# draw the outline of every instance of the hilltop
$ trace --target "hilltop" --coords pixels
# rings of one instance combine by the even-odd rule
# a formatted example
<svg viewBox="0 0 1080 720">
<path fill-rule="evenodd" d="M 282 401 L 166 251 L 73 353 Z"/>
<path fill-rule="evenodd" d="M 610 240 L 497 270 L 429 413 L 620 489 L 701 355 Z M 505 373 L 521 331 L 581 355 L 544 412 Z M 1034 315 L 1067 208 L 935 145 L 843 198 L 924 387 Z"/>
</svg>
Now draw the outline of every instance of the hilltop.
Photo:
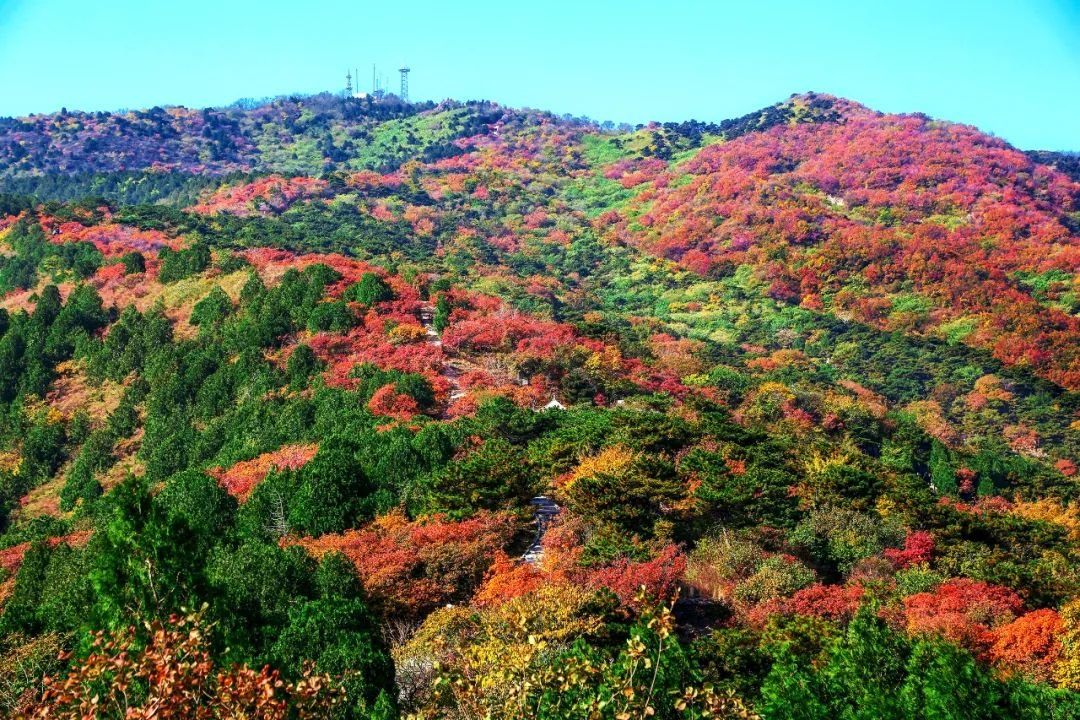
<svg viewBox="0 0 1080 720">
<path fill-rule="evenodd" d="M 3 708 L 29 702 L 26 678 L 67 671 L 55 651 L 77 647 L 90 633 L 171 621 L 178 643 L 189 623 L 211 626 L 205 651 L 221 667 L 278 667 L 298 703 L 308 659 L 356 717 L 516 717 L 522 702 L 567 717 L 616 691 L 632 705 L 652 691 L 627 669 L 649 652 L 660 717 L 696 717 L 701 707 L 792 718 L 794 682 L 823 718 L 878 697 L 904 696 L 906 717 L 919 717 L 931 695 L 1033 718 L 1078 707 L 1080 560 L 1080 183 L 1069 155 L 1023 152 L 974 128 L 918 115 L 885 114 L 841 98 L 807 92 L 734 120 L 617 127 L 490 103 L 380 104 L 325 95 L 206 110 L 168 108 L 118 114 L 61 113 L 0 122 L 0 647 L 14 659 L 0 671 L 17 678 Z M 530 500 L 540 494 L 562 509 L 536 545 Z M 972 679 L 962 701 L 949 673 L 957 666 Z M 563 664 L 581 675 L 571 688 L 550 674 Z M 675 707 L 673 692 L 690 692 L 686 716 Z M 206 602 L 205 616 L 167 619 Z M 863 682 L 867 664 L 888 669 Z"/>
</svg>

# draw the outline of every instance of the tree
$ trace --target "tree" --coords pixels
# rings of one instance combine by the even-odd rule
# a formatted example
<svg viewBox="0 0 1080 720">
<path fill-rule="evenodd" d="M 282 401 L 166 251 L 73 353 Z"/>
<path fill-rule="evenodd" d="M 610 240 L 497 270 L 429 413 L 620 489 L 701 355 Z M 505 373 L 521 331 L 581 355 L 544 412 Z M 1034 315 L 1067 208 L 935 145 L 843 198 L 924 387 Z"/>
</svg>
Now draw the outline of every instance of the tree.
<svg viewBox="0 0 1080 720">
<path fill-rule="evenodd" d="M 238 502 L 223 489 L 219 483 L 205 473 L 195 470 L 186 470 L 169 478 L 154 498 L 155 505 L 161 508 L 170 522 L 184 524 L 207 543 L 215 544 L 228 535 L 232 529 Z"/>
<path fill-rule="evenodd" d="M 146 264 L 144 255 L 136 250 L 125 254 L 120 258 L 126 275 L 138 273 L 142 273 L 146 271 Z"/>
<path fill-rule="evenodd" d="M 306 386 L 312 375 L 318 370 L 320 363 L 314 352 L 309 345 L 299 344 L 291 351 L 286 367 L 286 376 L 292 389 L 300 389 Z"/>
<path fill-rule="evenodd" d="M 657 458 L 615 447 L 585 460 L 573 474 L 569 483 L 562 491 L 567 507 L 576 514 L 597 523 L 610 523 L 626 534 L 651 537 L 657 523 L 667 515 L 665 508 L 674 505 L 685 498 L 683 486 L 678 480 L 673 465 Z"/>
<path fill-rule="evenodd" d="M 372 717 L 364 711 L 380 702 L 385 708 L 394 691 L 394 667 L 376 622 L 364 603 L 361 589 L 353 566 L 341 554 L 329 554 L 321 560 L 315 579 L 318 597 L 295 605 L 289 610 L 287 623 L 271 649 L 271 654 L 280 666 L 291 668 L 302 667 L 305 660 L 313 661 L 317 670 L 345 678 L 344 682 L 353 718 Z"/>
<path fill-rule="evenodd" d="M 40 629 L 40 623 L 36 615 L 37 607 L 40 602 L 49 560 L 50 551 L 47 544 L 39 541 L 34 543 L 25 551 L 15 579 L 14 588 L 4 607 L 4 612 L 0 617 L 0 635 L 15 632 L 22 632 L 28 634 L 36 634 Z"/>
<path fill-rule="evenodd" d="M 907 679 L 897 695 L 897 708 L 902 710 L 905 717 L 922 718 L 941 718 L 949 720 L 986 719 L 1013 716 L 1001 714 L 999 708 L 1004 698 L 1001 688 L 997 687 L 987 672 L 978 666 L 970 654 L 950 643 L 937 640 L 922 640 L 914 642 L 907 664 Z"/>
<path fill-rule="evenodd" d="M 116 461 L 113 453 L 114 437 L 108 428 L 92 432 L 81 449 L 61 491 L 61 510 L 70 511 L 80 500 L 90 502 L 102 494 L 102 488 L 95 475 L 108 469 Z"/>
<path fill-rule="evenodd" d="M 379 302 L 387 301 L 394 298 L 394 294 L 391 288 L 381 276 L 372 272 L 365 272 L 357 283 L 349 286 L 344 293 L 344 299 L 369 307 Z"/>
<path fill-rule="evenodd" d="M 109 494 L 107 507 L 103 509 L 101 524 L 94 535 L 89 548 L 92 560 L 90 579 L 96 597 L 91 615 L 101 628 L 123 628 L 134 618 L 142 620 L 162 619 L 184 607 L 197 607 L 207 595 L 204 573 L 206 541 L 199 539 L 194 529 L 172 520 L 152 498 L 145 479 L 129 477 Z"/>
<path fill-rule="evenodd" d="M 465 517 L 480 509 L 496 510 L 512 507 L 534 495 L 533 478 L 520 451 L 501 438 L 492 438 L 460 459 L 434 472 L 426 483 L 424 497 L 418 499 L 419 504 L 429 512 L 445 512 L 456 518 Z"/>
<path fill-rule="evenodd" d="M 290 527 L 312 536 L 343 531 L 374 515 L 374 510 L 367 498 L 375 489 L 364 473 L 358 460 L 356 445 L 333 436 L 324 441 L 313 459 L 297 472 L 298 484 L 295 494 L 289 499 L 288 520 Z"/>
<path fill-rule="evenodd" d="M 441 334 L 449 324 L 450 316 L 452 309 L 450 301 L 446 293 L 440 293 L 436 302 L 435 309 L 433 315 L 432 326 L 435 331 Z"/>
<path fill-rule="evenodd" d="M 233 304 L 231 299 L 219 285 L 215 285 L 208 295 L 201 300 L 194 306 L 190 319 L 190 323 L 200 327 L 205 333 L 218 329 L 224 321 L 233 311 Z"/>
<path fill-rule="evenodd" d="M 88 639 L 89 652 L 72 665 L 66 676 L 46 678 L 43 691 L 24 708 L 19 716 L 39 720 L 72 717 L 90 717 L 114 720 L 136 717 L 190 717 L 199 720 L 224 720 L 241 717 L 281 720 L 294 717 L 303 720 L 331 717 L 348 699 L 340 678 L 316 674 L 308 667 L 294 683 L 282 680 L 280 672 L 265 666 L 260 672 L 245 665 L 220 666 L 211 651 L 213 628 L 198 612 L 149 623 L 145 629 L 135 626 L 111 632 L 94 632 Z"/>
</svg>

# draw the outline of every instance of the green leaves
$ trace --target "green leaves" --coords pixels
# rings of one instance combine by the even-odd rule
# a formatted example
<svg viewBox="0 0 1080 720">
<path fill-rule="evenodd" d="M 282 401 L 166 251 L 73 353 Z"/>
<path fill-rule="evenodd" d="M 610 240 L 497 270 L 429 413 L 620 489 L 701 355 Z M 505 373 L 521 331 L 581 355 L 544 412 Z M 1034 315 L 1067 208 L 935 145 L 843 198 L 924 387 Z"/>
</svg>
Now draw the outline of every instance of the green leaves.
<svg viewBox="0 0 1080 720">
<path fill-rule="evenodd" d="M 344 300 L 356 302 L 368 307 L 380 302 L 391 300 L 394 296 L 393 291 L 382 277 L 372 272 L 367 272 L 362 275 L 360 281 L 346 288 Z"/>
</svg>

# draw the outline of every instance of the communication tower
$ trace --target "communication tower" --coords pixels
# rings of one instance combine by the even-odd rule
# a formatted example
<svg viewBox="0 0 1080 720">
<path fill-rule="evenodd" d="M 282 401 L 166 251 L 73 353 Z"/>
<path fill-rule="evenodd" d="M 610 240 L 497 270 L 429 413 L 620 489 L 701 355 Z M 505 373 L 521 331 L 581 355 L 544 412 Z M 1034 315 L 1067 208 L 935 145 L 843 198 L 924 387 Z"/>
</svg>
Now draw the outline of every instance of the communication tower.
<svg viewBox="0 0 1080 720">
<path fill-rule="evenodd" d="M 399 69 L 401 79 L 400 82 L 400 97 L 401 101 L 407 103 L 409 102 L 408 93 L 408 75 L 410 71 L 410 67 L 404 66 Z"/>
</svg>

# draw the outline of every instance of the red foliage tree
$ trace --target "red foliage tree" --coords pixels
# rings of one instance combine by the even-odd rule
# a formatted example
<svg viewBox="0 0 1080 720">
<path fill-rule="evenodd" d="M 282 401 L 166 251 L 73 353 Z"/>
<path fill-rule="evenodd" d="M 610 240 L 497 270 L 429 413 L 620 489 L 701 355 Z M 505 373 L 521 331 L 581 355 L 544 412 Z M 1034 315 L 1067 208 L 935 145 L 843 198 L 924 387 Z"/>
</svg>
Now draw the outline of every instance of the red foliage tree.
<svg viewBox="0 0 1080 720">
<path fill-rule="evenodd" d="M 240 462 L 227 469 L 219 468 L 211 468 L 206 472 L 218 481 L 226 491 L 235 496 L 241 501 L 246 500 L 255 487 L 264 480 L 269 473 L 276 470 L 298 470 L 309 462 L 316 454 L 318 446 L 314 444 L 305 445 L 286 445 L 275 451 L 263 454 L 253 459 Z"/>
<path fill-rule="evenodd" d="M 884 555 L 893 565 L 897 570 L 920 564 L 929 562 L 934 549 L 934 539 L 927 531 L 915 531 L 908 533 L 905 539 L 903 549 L 897 549 L 889 548 L 884 551 Z"/>
<path fill-rule="evenodd" d="M 636 562 L 625 559 L 621 559 L 609 566 L 587 572 L 582 579 L 588 587 L 611 589 L 624 605 L 631 606 L 635 605 L 642 589 L 651 601 L 666 601 L 673 597 L 678 584 L 684 576 L 686 568 L 686 558 L 675 545 L 668 545 L 655 558 L 642 562 Z"/>
<path fill-rule="evenodd" d="M 374 414 L 404 421 L 419 413 L 419 408 L 416 401 L 410 396 L 397 392 L 393 383 L 380 387 L 372 396 L 368 404 L 368 408 Z"/>
<path fill-rule="evenodd" d="M 481 606 L 490 606 L 499 605 L 516 597 L 532 593 L 547 581 L 546 575 L 532 564 L 512 559 L 504 553 L 499 552 L 484 582 L 473 599 L 474 604 Z"/>
<path fill-rule="evenodd" d="M 965 578 L 946 580 L 933 591 L 915 594 L 904 599 L 905 615 L 909 632 L 939 634 L 981 655 L 985 654 L 994 640 L 994 629 L 1013 620 L 1023 604 L 1021 598 L 1014 592 L 1007 588 Z"/>
</svg>

